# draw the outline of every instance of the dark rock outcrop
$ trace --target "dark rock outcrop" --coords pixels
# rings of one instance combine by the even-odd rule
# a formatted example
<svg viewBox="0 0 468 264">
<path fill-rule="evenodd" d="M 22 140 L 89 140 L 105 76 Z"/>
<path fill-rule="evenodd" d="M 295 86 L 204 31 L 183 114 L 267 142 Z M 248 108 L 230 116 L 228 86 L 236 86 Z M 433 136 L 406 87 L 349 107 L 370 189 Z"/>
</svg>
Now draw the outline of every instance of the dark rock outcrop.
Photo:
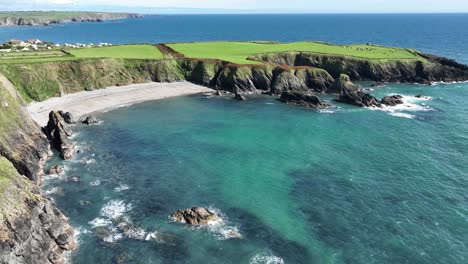
<svg viewBox="0 0 468 264">
<path fill-rule="evenodd" d="M 13 91 L 4 87 L 0 83 L 0 155 L 8 159 L 15 167 L 20 174 L 24 175 L 33 181 L 40 182 L 43 172 L 42 168 L 46 160 L 50 154 L 49 142 L 42 132 L 40 127 L 34 122 L 21 104 L 21 98 L 18 98 L 12 86 Z"/>
<path fill-rule="evenodd" d="M 73 115 L 69 112 L 58 111 L 58 112 L 60 115 L 64 120 L 67 124 L 75 124 L 76 122 L 76 121 Z"/>
<path fill-rule="evenodd" d="M 388 106 L 394 106 L 405 103 L 402 101 L 403 97 L 404 96 L 398 95 L 393 95 L 391 96 L 386 96 L 382 98 L 381 103 Z"/>
<path fill-rule="evenodd" d="M 335 99 L 335 101 L 348 104 L 355 105 L 362 107 L 381 107 L 381 104 L 378 99 L 373 96 L 369 94 L 364 92 L 360 87 L 352 83 L 348 75 L 342 74 L 335 81 L 330 88 L 329 93 L 334 93 L 339 94 L 339 97 Z"/>
<path fill-rule="evenodd" d="M 48 172 L 49 175 L 56 174 L 58 175 L 63 173 L 64 172 L 64 168 L 61 166 L 59 165 L 55 165 L 51 167 Z"/>
<path fill-rule="evenodd" d="M 52 146 L 58 151 L 63 159 L 70 159 L 74 155 L 75 149 L 74 145 L 69 138 L 73 133 L 67 126 L 61 115 L 55 111 L 51 111 L 49 114 L 49 120 L 47 126 L 43 128 L 43 130 L 47 137 L 50 141 Z"/>
<path fill-rule="evenodd" d="M 365 93 L 361 90 L 350 90 L 352 91 L 347 91 L 343 93 L 337 98 L 334 100 L 338 102 L 359 106 L 362 107 L 381 107 L 381 104 L 378 99 L 371 95 L 367 93 Z"/>
<path fill-rule="evenodd" d="M 0 176 L 4 188 L 0 192 L 1 197 L 0 202 L 0 208 L 2 208 L 0 215 L 0 263 L 49 263 L 60 264 L 64 263 L 63 253 L 77 248 L 73 230 L 62 213 L 49 200 L 42 196 L 38 187 L 23 176 L 17 174 L 15 170 L 9 161 L 0 156 Z"/>
<path fill-rule="evenodd" d="M 340 74 L 340 76 L 336 79 L 335 80 L 329 88 L 328 87 L 327 93 L 332 94 L 337 94 L 341 95 L 347 93 L 351 91 L 355 91 L 359 90 L 359 86 L 352 83 L 349 76 L 344 74 Z"/>
<path fill-rule="evenodd" d="M 219 220 L 219 217 L 213 212 L 206 208 L 200 207 L 194 207 L 182 210 L 178 210 L 174 213 L 169 216 L 174 220 L 178 222 L 185 223 L 191 225 L 206 225 L 210 223 L 211 222 Z"/>
<path fill-rule="evenodd" d="M 86 125 L 97 124 L 98 122 L 97 118 L 93 115 L 89 115 L 85 117 L 81 120 L 81 123 L 86 124 Z"/>
<path fill-rule="evenodd" d="M 354 81 L 396 82 L 427 83 L 438 81 L 452 82 L 455 81 L 464 81 L 468 80 L 468 66 L 457 63 L 453 60 L 432 55 L 414 52 L 421 57 L 421 59 L 403 60 L 372 60 L 346 56 L 320 54 L 305 52 L 284 52 L 280 53 L 275 53 L 255 55 L 250 56 L 249 59 L 268 62 L 280 65 L 299 66 L 309 66 L 324 69 L 336 79 L 341 74 L 346 74 Z"/>
<path fill-rule="evenodd" d="M 283 92 L 280 97 L 280 101 L 288 104 L 292 104 L 306 107 L 317 108 L 321 108 L 325 107 L 330 106 L 329 104 L 325 102 L 317 96 L 311 93 L 289 92 Z"/>
</svg>

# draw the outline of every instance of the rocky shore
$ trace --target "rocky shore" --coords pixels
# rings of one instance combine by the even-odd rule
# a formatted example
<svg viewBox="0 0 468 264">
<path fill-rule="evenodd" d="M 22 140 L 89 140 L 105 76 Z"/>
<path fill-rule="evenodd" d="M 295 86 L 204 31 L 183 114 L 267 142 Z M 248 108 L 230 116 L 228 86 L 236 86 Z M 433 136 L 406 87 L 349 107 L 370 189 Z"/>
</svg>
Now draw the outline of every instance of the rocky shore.
<svg viewBox="0 0 468 264">
<path fill-rule="evenodd" d="M 38 186 L 40 184 L 43 173 L 43 165 L 45 161 L 51 154 L 48 141 L 41 129 L 30 117 L 24 109 L 22 99 L 3 85 L 0 85 L 0 131 L 0 209 L 0 263 L 50 263 L 59 264 L 64 263 L 64 252 L 73 250 L 76 246 L 74 232 L 67 219 L 55 206 L 53 202 L 46 198 L 41 192 Z"/>
<path fill-rule="evenodd" d="M 31 17 L 29 14 L 21 12 L 15 12 L 10 14 L 8 13 L 2 13 L 2 16 L 0 16 L 0 26 L 33 26 L 42 25 L 46 26 L 56 24 L 61 24 L 73 22 L 102 22 L 106 20 L 114 19 L 137 18 L 143 17 L 142 15 L 129 13 L 99 13 L 85 12 L 79 15 L 71 15 L 68 17 L 59 19 L 45 16 L 41 16 L 41 12 L 37 12 L 37 14 Z"/>
<path fill-rule="evenodd" d="M 261 93 L 276 96 L 283 102 L 296 105 L 315 108 L 328 107 L 329 103 L 320 98 L 321 93 L 335 95 L 335 101 L 363 107 L 379 107 L 394 106 L 403 102 L 401 96 L 393 95 L 378 99 L 368 93 L 352 81 L 405 82 L 430 83 L 436 81 L 468 81 L 468 66 L 459 64 L 452 60 L 431 55 L 421 54 L 424 60 L 419 61 L 375 62 L 358 59 L 296 52 L 259 55 L 250 59 L 265 61 L 263 65 L 238 65 L 218 60 L 190 59 L 179 56 L 169 56 L 162 60 L 98 59 L 21 64 L 1 65 L 0 69 L 12 83 L 2 82 L 0 86 L 0 200 L 1 206 L 0 219 L 0 263 L 63 263 L 63 253 L 76 247 L 72 229 L 65 218 L 50 200 L 43 196 L 38 188 L 43 174 L 43 164 L 51 154 L 51 147 L 58 151 L 63 159 L 71 159 L 76 149 L 69 138 L 72 134 L 67 125 L 78 121 L 74 117 L 77 113 L 70 111 L 59 112 L 46 109 L 47 119 L 40 127 L 25 110 L 26 102 L 44 100 L 78 92 L 96 91 L 100 88 L 150 82 L 192 83 L 215 89 L 215 94 L 231 94 L 239 101 L 248 100 L 248 95 Z M 175 212 L 171 217 L 175 220 L 195 225 L 204 224 L 216 220 L 218 216 L 204 208 L 195 207 Z M 80 120 L 91 125 L 96 121 L 92 116 Z M 21 96 L 17 95 L 16 90 L 21 91 Z"/>
</svg>

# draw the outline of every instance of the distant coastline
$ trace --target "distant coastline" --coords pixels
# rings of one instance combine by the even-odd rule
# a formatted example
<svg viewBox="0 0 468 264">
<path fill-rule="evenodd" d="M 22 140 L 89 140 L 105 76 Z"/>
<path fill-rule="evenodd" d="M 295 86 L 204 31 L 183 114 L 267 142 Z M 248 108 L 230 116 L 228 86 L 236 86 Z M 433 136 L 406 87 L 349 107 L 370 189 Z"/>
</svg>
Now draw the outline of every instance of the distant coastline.
<svg viewBox="0 0 468 264">
<path fill-rule="evenodd" d="M 14 11 L 10 12 L 0 12 L 0 26 L 36 26 L 41 25 L 46 26 L 56 24 L 61 24 L 73 22 L 102 22 L 106 20 L 116 19 L 137 18 L 143 17 L 142 15 L 134 13 L 118 13 L 96 12 L 72 12 L 50 11 L 23 11 L 17 12 Z"/>
</svg>

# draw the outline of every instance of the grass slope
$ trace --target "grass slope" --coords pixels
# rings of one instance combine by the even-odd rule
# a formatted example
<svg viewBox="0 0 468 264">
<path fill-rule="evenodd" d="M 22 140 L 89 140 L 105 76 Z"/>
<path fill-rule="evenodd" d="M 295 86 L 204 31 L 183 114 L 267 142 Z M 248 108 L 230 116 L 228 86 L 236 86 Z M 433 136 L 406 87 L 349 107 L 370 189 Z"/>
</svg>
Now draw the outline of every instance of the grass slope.
<svg viewBox="0 0 468 264">
<path fill-rule="evenodd" d="M 115 58 L 138 59 L 163 59 L 163 54 L 155 46 L 149 45 L 124 45 L 120 46 L 116 46 L 95 48 L 78 49 L 74 50 L 68 50 L 71 54 L 78 58 Z"/>
<path fill-rule="evenodd" d="M 168 44 L 168 46 L 178 52 L 183 54 L 187 57 L 194 58 L 201 58 L 218 59 L 239 64 L 246 64 L 259 63 L 246 60 L 251 55 L 265 53 L 299 51 L 310 52 L 324 54 L 349 56 L 367 59 L 420 59 L 420 57 L 409 50 L 405 49 L 368 45 L 333 45 L 325 43 L 315 42 L 274 43 L 235 42 L 197 42 L 195 43 L 182 43 Z"/>
</svg>

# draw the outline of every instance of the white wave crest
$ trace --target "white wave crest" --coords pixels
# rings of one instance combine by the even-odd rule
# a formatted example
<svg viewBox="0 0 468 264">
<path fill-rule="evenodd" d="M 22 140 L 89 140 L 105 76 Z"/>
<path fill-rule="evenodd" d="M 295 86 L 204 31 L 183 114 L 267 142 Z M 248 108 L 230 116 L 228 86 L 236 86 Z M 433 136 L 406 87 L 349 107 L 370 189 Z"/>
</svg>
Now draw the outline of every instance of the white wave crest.
<svg viewBox="0 0 468 264">
<path fill-rule="evenodd" d="M 62 189 L 57 187 L 55 187 L 50 189 L 44 190 L 44 194 L 47 195 L 56 194 L 60 192 L 61 190 L 62 192 Z"/>
<path fill-rule="evenodd" d="M 120 200 L 112 200 L 105 204 L 101 210 L 101 215 L 110 219 L 115 219 L 122 216 L 132 208 L 132 204 L 126 204 L 124 201 Z"/>
<path fill-rule="evenodd" d="M 397 117 L 405 118 L 410 119 L 415 119 L 415 117 L 417 116 L 406 113 L 396 112 L 393 112 L 389 113 L 389 115 Z"/>
<path fill-rule="evenodd" d="M 119 186 L 114 188 L 115 193 L 116 192 L 120 192 L 130 189 L 130 187 L 128 185 L 124 184 L 120 184 Z"/>
<path fill-rule="evenodd" d="M 332 114 L 335 113 L 333 110 L 326 109 L 322 109 L 317 111 L 320 113 Z"/>
<path fill-rule="evenodd" d="M 403 97 L 402 99 L 403 103 L 395 106 L 389 106 L 383 105 L 382 108 L 374 107 L 368 109 L 381 111 L 388 112 L 392 116 L 411 119 L 415 119 L 417 117 L 413 114 L 410 114 L 406 112 L 419 112 L 434 111 L 434 109 L 424 103 L 418 104 L 418 102 L 423 101 L 428 101 L 433 99 L 427 96 L 423 96 L 418 98 L 414 96 L 410 96 L 402 95 Z M 393 93 L 388 96 L 394 95 Z"/>
<path fill-rule="evenodd" d="M 103 241 L 109 243 L 114 243 L 123 238 L 123 234 L 119 233 L 114 229 L 111 229 L 111 234 L 103 238 Z"/>
<path fill-rule="evenodd" d="M 196 228 L 204 228 L 214 235 L 218 240 L 241 239 L 242 235 L 239 230 L 237 226 L 230 225 L 229 221 L 226 215 L 222 213 L 219 209 L 211 207 L 210 206 L 209 210 L 217 215 L 219 218 L 218 220 L 209 222 L 208 225 L 195 227 Z"/>
<path fill-rule="evenodd" d="M 281 258 L 273 255 L 263 254 L 258 254 L 256 255 L 250 259 L 249 263 L 252 264 L 284 264 L 284 260 Z"/>
<path fill-rule="evenodd" d="M 95 228 L 95 227 L 99 227 L 108 226 L 112 224 L 112 222 L 110 220 L 102 218 L 96 218 L 89 222 L 88 222 L 91 226 Z"/>
<path fill-rule="evenodd" d="M 101 182 L 99 179 L 95 179 L 97 180 L 90 182 L 90 184 L 88 185 L 93 186 L 98 186 L 102 183 Z"/>
<path fill-rule="evenodd" d="M 157 232 L 148 232 L 146 235 L 144 240 L 147 241 L 153 240 L 157 238 Z"/>
</svg>

